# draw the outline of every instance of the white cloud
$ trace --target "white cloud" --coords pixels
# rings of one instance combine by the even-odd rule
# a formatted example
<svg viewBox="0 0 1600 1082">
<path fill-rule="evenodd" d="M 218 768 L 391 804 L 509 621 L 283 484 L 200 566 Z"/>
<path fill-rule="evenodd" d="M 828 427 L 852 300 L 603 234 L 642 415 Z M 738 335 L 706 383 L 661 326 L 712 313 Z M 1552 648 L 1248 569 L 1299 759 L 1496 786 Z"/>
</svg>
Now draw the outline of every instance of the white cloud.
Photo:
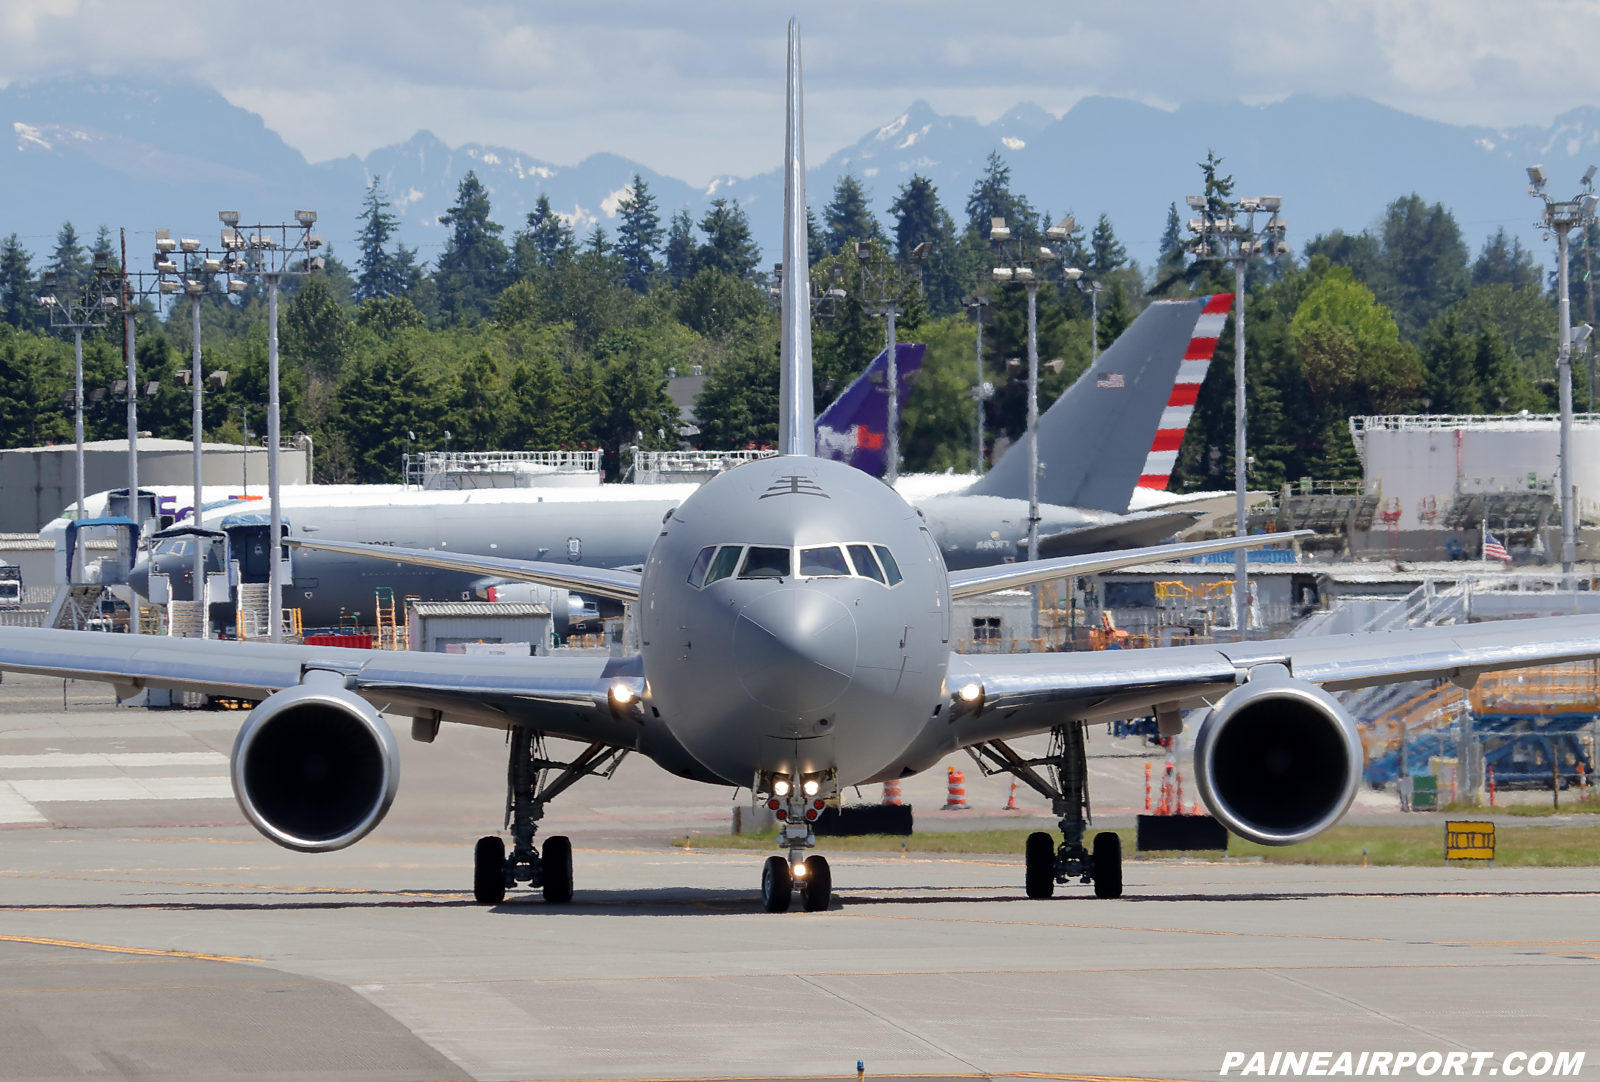
<svg viewBox="0 0 1600 1082">
<path fill-rule="evenodd" d="M 497 0 L 456 0 L 446 14 L 424 0 L 284 0 L 272 8 L 269 30 L 241 33 L 235 8 L 102 0 L 11 0 L 0 6 L 0 82 L 75 75 L 200 78 L 253 111 L 313 161 L 368 151 L 428 128 L 452 146 L 477 141 L 565 164 L 599 151 L 616 151 L 703 186 L 719 173 L 748 174 L 772 167 L 781 154 L 785 7 L 729 0 L 673 5 L 622 0 L 606 5 L 530 5 Z M 805 16 L 808 157 L 816 161 L 871 130 L 892 141 L 906 104 L 923 97 L 938 111 L 991 119 L 1027 99 L 1059 115 L 1086 95 L 1105 94 L 1165 107 L 1203 97 L 1265 103 L 1291 94 L 1360 95 L 1434 119 L 1494 126 L 1548 122 L 1566 109 L 1600 99 L 1600 0 L 1319 0 L 1291 5 L 1245 0 L 1231 9 L 1225 32 L 1174 0 L 1127 0 L 1119 4 L 1019 0 L 1003 19 L 974 22 L 971 5 L 950 0 L 883 0 L 875 5 L 823 5 Z M 862 49 L 869 41 L 892 41 L 892 49 Z"/>
</svg>

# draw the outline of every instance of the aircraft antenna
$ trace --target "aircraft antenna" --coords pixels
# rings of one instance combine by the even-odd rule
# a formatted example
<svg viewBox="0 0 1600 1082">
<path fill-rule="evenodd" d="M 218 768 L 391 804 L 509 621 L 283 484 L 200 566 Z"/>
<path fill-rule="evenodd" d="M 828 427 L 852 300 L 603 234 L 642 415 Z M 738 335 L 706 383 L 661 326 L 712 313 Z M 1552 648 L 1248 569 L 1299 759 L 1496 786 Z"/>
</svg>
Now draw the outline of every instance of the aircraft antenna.
<svg viewBox="0 0 1600 1082">
<path fill-rule="evenodd" d="M 811 336 L 809 253 L 806 206 L 800 35 L 799 19 L 791 18 L 788 30 L 788 47 L 783 265 L 780 304 L 781 308 L 780 449 L 784 455 L 813 455 L 815 445 Z"/>
</svg>

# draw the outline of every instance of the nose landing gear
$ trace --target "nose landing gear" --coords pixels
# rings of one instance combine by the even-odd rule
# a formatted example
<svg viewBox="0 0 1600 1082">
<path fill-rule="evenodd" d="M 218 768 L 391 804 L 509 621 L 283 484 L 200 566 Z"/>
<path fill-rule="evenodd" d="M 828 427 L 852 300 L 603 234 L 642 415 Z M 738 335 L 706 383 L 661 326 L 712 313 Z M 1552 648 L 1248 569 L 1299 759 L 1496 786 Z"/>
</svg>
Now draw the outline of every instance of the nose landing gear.
<svg viewBox="0 0 1600 1082">
<path fill-rule="evenodd" d="M 831 903 L 831 870 L 825 857 L 816 854 L 806 857 L 803 850 L 815 847 L 813 823 L 827 805 L 829 799 L 821 794 L 822 784 L 832 779 L 830 771 L 827 775 L 810 775 L 798 782 L 785 776 L 759 775 L 753 791 L 758 800 L 764 799 L 780 820 L 777 845 L 789 850 L 788 857 L 771 856 L 764 862 L 762 877 L 762 904 L 767 912 L 787 912 L 797 892 L 805 911 L 826 911 Z"/>
<path fill-rule="evenodd" d="M 545 804 L 584 776 L 592 774 L 609 778 L 628 752 L 624 749 L 594 743 L 569 763 L 553 762 L 546 757 L 543 734 L 518 725 L 509 732 L 508 790 L 506 820 L 513 842 L 510 855 L 499 835 L 480 838 L 474 851 L 474 898 L 479 904 L 496 905 L 503 902 L 507 891 L 521 882 L 542 890 L 545 901 L 556 905 L 571 901 L 573 891 L 572 854 L 570 839 L 556 835 L 545 840 L 542 853 L 533 845 L 538 822 L 543 816 Z"/>
<path fill-rule="evenodd" d="M 1093 884 L 1096 898 L 1116 898 L 1122 896 L 1121 840 L 1117 834 L 1103 831 L 1094 836 L 1092 853 L 1083 843 L 1091 816 L 1087 791 L 1085 737 L 1082 724 L 1071 723 L 1053 728 L 1050 749 L 1042 759 L 1026 760 L 1002 741 L 995 740 L 968 749 L 985 774 L 1010 773 L 1051 800 L 1053 813 L 1058 816 L 1062 842 L 1058 847 L 1049 832 L 1034 832 L 1027 840 L 1025 854 L 1025 889 L 1029 898 L 1050 898 L 1057 884 L 1064 884 L 1075 878 L 1083 884 Z M 1054 778 L 1054 784 L 1034 768 L 1045 767 Z"/>
</svg>

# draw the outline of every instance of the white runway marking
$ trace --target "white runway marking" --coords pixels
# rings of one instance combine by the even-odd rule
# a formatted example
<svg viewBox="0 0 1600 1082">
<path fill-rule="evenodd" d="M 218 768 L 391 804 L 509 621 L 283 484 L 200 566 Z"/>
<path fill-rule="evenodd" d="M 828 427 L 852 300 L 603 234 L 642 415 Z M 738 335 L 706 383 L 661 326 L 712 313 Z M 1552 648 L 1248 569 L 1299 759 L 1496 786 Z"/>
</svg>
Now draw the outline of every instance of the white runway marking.
<svg viewBox="0 0 1600 1082">
<path fill-rule="evenodd" d="M 120 768 L 174 766 L 227 765 L 229 760 L 225 755 L 212 751 L 197 752 L 151 753 L 69 753 L 53 752 L 30 755 L 0 755 L 0 770 L 93 767 L 116 767 Z"/>
<path fill-rule="evenodd" d="M 79 801 L 183 800 L 188 799 L 233 799 L 233 791 L 228 776 L 212 777 L 142 778 L 117 777 L 92 779 L 12 779 L 8 786 L 28 802 Z"/>
<path fill-rule="evenodd" d="M 6 782 L 0 780 L 0 823 L 31 823 L 48 821 L 31 804 L 20 795 Z"/>
</svg>

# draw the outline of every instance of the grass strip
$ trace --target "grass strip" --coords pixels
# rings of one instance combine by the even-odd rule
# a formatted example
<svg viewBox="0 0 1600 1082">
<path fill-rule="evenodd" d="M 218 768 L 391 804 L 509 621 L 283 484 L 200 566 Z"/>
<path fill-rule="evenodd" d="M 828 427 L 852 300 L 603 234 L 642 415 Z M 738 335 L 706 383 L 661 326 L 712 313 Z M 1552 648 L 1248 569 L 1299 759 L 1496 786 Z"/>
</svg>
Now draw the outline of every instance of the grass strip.
<svg viewBox="0 0 1600 1082">
<path fill-rule="evenodd" d="M 1444 867 L 1444 817 L 1429 824 L 1414 826 L 1337 826 L 1308 842 L 1286 847 L 1263 846 L 1234 837 L 1230 838 L 1227 858 L 1255 858 L 1267 863 Z M 990 830 L 986 831 L 917 833 L 908 837 L 883 835 L 817 838 L 817 849 L 824 852 L 903 853 L 910 855 L 948 854 L 1021 856 L 1029 830 Z M 1529 827 L 1498 831 L 1495 865 L 1514 867 L 1600 867 L 1600 827 Z M 676 847 L 773 851 L 776 832 L 741 835 L 711 835 L 673 839 Z M 1119 830 L 1126 860 L 1135 858 L 1133 830 Z M 1183 853 L 1191 859 L 1222 860 L 1221 852 Z M 1150 860 L 1180 856 L 1172 851 L 1142 854 Z"/>
</svg>

